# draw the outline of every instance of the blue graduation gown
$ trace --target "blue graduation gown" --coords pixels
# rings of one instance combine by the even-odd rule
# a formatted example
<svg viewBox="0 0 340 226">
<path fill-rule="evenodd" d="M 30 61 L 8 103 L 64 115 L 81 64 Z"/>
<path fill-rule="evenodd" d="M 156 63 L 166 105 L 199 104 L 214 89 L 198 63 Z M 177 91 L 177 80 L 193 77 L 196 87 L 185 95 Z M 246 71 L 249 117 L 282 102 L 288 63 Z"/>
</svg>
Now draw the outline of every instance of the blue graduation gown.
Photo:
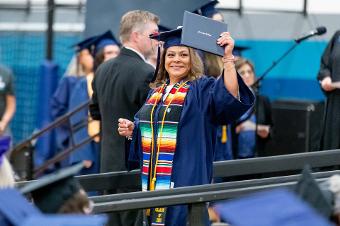
<svg viewBox="0 0 340 226">
<path fill-rule="evenodd" d="M 99 143 L 92 141 L 80 147 L 70 154 L 69 158 L 70 164 L 75 164 L 81 161 L 86 160 L 91 160 L 93 164 L 90 168 L 81 170 L 80 174 L 84 174 L 99 173 Z M 87 124 L 89 114 L 88 113 L 88 106 L 72 116 L 71 115 L 70 120 L 72 127 L 79 125 L 84 125 L 78 130 L 74 131 L 74 138 L 75 144 L 78 144 L 89 137 L 88 133 Z M 82 104 L 88 101 L 89 99 L 87 88 L 87 82 L 86 78 L 81 78 L 75 85 L 70 97 L 69 110 L 70 111 Z"/>
<path fill-rule="evenodd" d="M 77 82 L 81 77 L 71 76 L 64 76 L 60 81 L 56 91 L 55 92 L 51 100 L 51 109 L 52 119 L 54 120 L 61 116 L 65 114 L 69 111 L 69 104 L 72 90 L 73 90 L 75 85 Z M 58 150 L 60 151 L 64 150 L 69 147 L 69 143 L 70 131 L 68 126 L 66 123 L 62 125 L 55 129 L 56 145 Z"/>
<path fill-rule="evenodd" d="M 253 105 L 255 99 L 252 93 L 239 76 L 238 77 L 240 101 L 231 95 L 227 90 L 224 85 L 223 77 L 219 79 L 204 77 L 192 82 L 185 99 L 178 127 L 176 151 L 174 155 L 171 181 L 175 187 L 179 187 L 206 184 L 211 183 L 213 170 L 214 151 L 216 142 L 216 133 L 218 125 L 227 124 L 237 119 Z M 166 226 L 186 226 L 187 206 L 175 206 L 168 208 L 166 216 Z M 130 151 L 130 160 L 142 160 L 142 153 L 140 132 L 138 127 L 139 121 L 137 112 L 135 119 L 135 127 L 133 140 Z M 208 215 L 206 214 L 207 223 L 208 225 Z"/>
<path fill-rule="evenodd" d="M 221 140 L 222 138 L 222 126 L 219 126 L 217 130 L 216 144 L 215 147 L 215 154 L 214 161 L 219 161 L 232 160 L 233 158 L 232 148 L 231 139 L 231 126 L 229 125 L 227 125 L 227 141 L 224 143 L 223 144 Z"/>
</svg>

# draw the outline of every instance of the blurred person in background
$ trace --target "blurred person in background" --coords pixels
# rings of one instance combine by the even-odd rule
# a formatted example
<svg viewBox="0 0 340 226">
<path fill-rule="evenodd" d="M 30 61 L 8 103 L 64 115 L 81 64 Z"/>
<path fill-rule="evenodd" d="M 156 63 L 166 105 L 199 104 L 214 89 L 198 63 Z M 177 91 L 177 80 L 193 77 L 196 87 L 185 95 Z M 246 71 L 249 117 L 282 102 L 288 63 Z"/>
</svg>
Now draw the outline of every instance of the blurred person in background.
<svg viewBox="0 0 340 226">
<path fill-rule="evenodd" d="M 0 189 L 12 187 L 14 187 L 15 183 L 14 177 L 14 173 L 12 169 L 11 165 L 7 159 L 6 155 L 5 155 L 8 150 L 9 150 L 10 146 L 11 138 L 8 136 L 0 136 Z"/>
<path fill-rule="evenodd" d="M 233 126 L 232 133 L 232 142 L 233 150 L 235 154 L 235 158 L 249 158 L 254 157 L 257 155 L 261 156 L 265 156 L 264 149 L 265 151 L 265 146 L 271 135 L 273 128 L 273 123 L 271 109 L 271 104 L 269 98 L 263 95 L 259 95 L 256 103 L 252 109 L 251 109 L 239 119 L 237 121 Z M 256 78 L 255 73 L 254 65 L 248 60 L 243 58 L 238 58 L 235 63 L 235 67 L 247 86 L 251 88 L 254 83 Z M 258 133 L 255 135 L 255 131 Z M 254 109 L 257 107 L 259 109 Z M 255 111 L 258 110 L 258 113 Z"/>
<path fill-rule="evenodd" d="M 70 107 L 70 100 L 72 91 L 79 79 L 93 72 L 93 62 L 94 60 L 91 52 L 89 43 L 93 42 L 94 37 L 90 37 L 74 45 L 76 48 L 76 60 L 72 63 L 76 66 L 71 66 L 69 72 L 72 74 L 64 74 L 64 75 L 59 82 L 56 91 L 55 91 L 51 100 L 51 117 L 53 121 L 60 117 L 64 115 L 69 111 Z M 70 136 L 71 136 L 69 124 L 65 123 L 55 129 L 55 133 L 56 151 L 57 153 L 61 151 L 65 150 L 69 147 L 70 143 Z M 69 159 L 64 159 L 61 164 L 62 167 L 69 165 Z M 49 153 L 48 156 L 44 156 L 45 160 L 54 156 L 56 153 Z"/>
<path fill-rule="evenodd" d="M 323 123 L 322 133 L 320 146 L 320 150 L 324 150 L 339 149 L 340 147 L 340 113 L 339 115 L 340 107 L 340 30 L 335 32 L 335 33 L 329 42 L 322 56 L 321 61 L 319 72 L 317 78 L 320 83 L 321 88 L 324 93 L 326 97 L 325 113 Z"/>
<path fill-rule="evenodd" d="M 75 131 L 74 132 L 74 140 L 76 144 L 80 143 L 84 140 L 93 136 L 93 141 L 78 148 L 70 154 L 70 164 L 75 164 L 79 162 L 84 161 L 85 168 L 79 173 L 82 174 L 98 173 L 100 164 L 100 121 L 92 119 L 89 115 L 89 109 L 86 107 L 76 113 L 70 118 L 71 126 L 73 127 L 82 126 Z M 94 68 L 98 67 L 102 63 L 117 56 L 120 50 L 120 43 L 116 40 L 111 31 L 98 35 L 90 44 L 92 52 L 91 53 L 94 59 Z M 93 92 L 92 87 L 92 83 L 94 76 L 93 72 L 78 80 L 71 93 L 69 107 L 70 112 L 82 104 L 90 100 Z"/>
<path fill-rule="evenodd" d="M 96 71 L 92 85 L 93 90 L 92 101 L 90 105 L 90 112 L 93 119 L 101 121 L 101 157 L 100 164 L 101 172 L 122 171 L 127 170 L 127 154 L 125 150 L 126 139 L 118 135 L 117 128 L 117 122 L 119 118 L 123 116 L 133 121 L 134 115 L 144 103 L 150 90 L 149 85 L 153 76 L 154 68 L 145 60 L 156 51 L 158 42 L 150 39 L 148 35 L 158 32 L 158 26 L 159 18 L 155 15 L 147 11 L 137 10 L 126 12 L 122 17 L 120 24 L 120 39 L 123 46 L 119 55 L 115 58 L 103 63 Z M 141 225 L 141 218 L 138 217 L 140 211 L 126 211 L 119 213 L 114 213 L 110 214 L 109 225 L 124 226 Z M 123 192 L 136 191 L 136 189 L 121 189 L 106 191 L 109 193 L 119 193 Z"/>
<path fill-rule="evenodd" d="M 14 89 L 14 78 L 13 74 L 9 69 L 2 65 L 0 65 L 0 136 L 4 135 L 11 136 L 12 136 L 12 134 L 9 125 L 15 113 L 16 109 L 16 99 Z"/>
</svg>

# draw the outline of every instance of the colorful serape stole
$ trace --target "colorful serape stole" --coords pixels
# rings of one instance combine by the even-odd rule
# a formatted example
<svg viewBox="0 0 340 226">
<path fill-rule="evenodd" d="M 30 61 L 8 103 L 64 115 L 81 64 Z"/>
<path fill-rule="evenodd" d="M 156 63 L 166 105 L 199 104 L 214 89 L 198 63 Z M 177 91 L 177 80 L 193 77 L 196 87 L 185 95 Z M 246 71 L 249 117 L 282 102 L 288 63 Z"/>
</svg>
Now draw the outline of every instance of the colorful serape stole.
<svg viewBox="0 0 340 226">
<path fill-rule="evenodd" d="M 170 188 L 173 162 L 176 146 L 178 125 L 180 118 L 185 98 L 190 86 L 190 85 L 185 82 L 174 84 L 169 94 L 163 102 L 162 98 L 167 84 L 165 84 L 155 90 L 144 106 L 141 109 L 138 114 L 140 121 L 139 127 L 141 132 L 143 156 L 142 177 L 142 191 L 153 190 L 161 190 Z M 154 226 L 162 226 L 165 222 L 166 208 L 153 208 L 150 213 L 151 225 Z"/>
</svg>

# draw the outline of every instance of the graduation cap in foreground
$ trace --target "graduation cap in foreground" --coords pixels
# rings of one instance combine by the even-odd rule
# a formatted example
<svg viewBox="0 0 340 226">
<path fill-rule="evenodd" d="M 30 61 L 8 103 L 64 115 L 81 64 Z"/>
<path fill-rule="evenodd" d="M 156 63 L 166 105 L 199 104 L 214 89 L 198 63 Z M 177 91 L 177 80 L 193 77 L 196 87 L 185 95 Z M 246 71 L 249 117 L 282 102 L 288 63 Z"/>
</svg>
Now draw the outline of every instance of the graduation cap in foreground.
<svg viewBox="0 0 340 226">
<path fill-rule="evenodd" d="M 0 226 L 20 226 L 29 216 L 36 215 L 41 215 L 41 212 L 30 203 L 20 194 L 18 190 L 14 189 L 0 189 Z"/>
<path fill-rule="evenodd" d="M 108 218 L 104 215 L 89 216 L 83 215 L 71 215 L 67 214 L 69 215 L 38 215 L 32 216 L 29 218 L 22 224 L 19 226 L 104 226 Z"/>
<path fill-rule="evenodd" d="M 1 165 L 2 164 L 5 153 L 9 150 L 11 140 L 10 136 L 0 136 L 0 167 Z"/>
<path fill-rule="evenodd" d="M 98 35 L 93 38 L 89 44 L 91 45 L 91 54 L 94 56 L 101 50 L 105 47 L 109 45 L 115 45 L 120 46 L 120 42 L 116 39 L 110 30 L 108 30 L 102 34 Z"/>
<path fill-rule="evenodd" d="M 43 177 L 21 188 L 20 191 L 24 194 L 31 193 L 35 204 L 42 212 L 47 213 L 56 213 L 65 202 L 69 199 L 75 194 L 79 192 L 82 188 L 78 181 L 74 176 L 84 167 L 82 162 L 75 165 L 58 171 L 49 175 Z"/>
<path fill-rule="evenodd" d="M 223 202 L 216 204 L 214 208 L 222 220 L 229 223 L 234 226 L 310 226 L 329 226 L 333 225 L 320 215 L 312 208 L 293 193 L 286 189 L 277 189 L 273 190 L 260 192 L 235 200 Z"/>
<path fill-rule="evenodd" d="M 329 190 L 325 189 L 321 189 L 317 182 L 315 180 L 313 176 L 309 167 L 304 167 L 302 174 L 299 180 L 294 189 L 298 196 L 308 203 L 316 210 L 321 214 L 327 218 L 331 216 L 333 212 L 333 198 L 334 200 L 333 193 Z"/>
</svg>

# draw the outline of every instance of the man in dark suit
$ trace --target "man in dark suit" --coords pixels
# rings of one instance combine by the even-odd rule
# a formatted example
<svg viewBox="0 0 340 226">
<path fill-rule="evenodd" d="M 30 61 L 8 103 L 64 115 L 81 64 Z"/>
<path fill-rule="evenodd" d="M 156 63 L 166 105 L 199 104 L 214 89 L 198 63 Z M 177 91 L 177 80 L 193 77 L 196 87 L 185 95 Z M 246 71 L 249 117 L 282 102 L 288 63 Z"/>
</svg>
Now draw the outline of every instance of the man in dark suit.
<svg viewBox="0 0 340 226">
<path fill-rule="evenodd" d="M 153 78 L 154 68 L 144 60 L 151 55 L 153 51 L 157 51 L 157 42 L 149 38 L 149 35 L 158 32 L 158 25 L 159 20 L 157 16 L 147 11 L 135 10 L 126 13 L 121 19 L 120 38 L 123 46 L 119 56 L 102 64 L 97 70 L 92 84 L 93 90 L 92 102 L 90 106 L 90 112 L 93 119 L 101 120 L 101 129 L 102 133 L 101 140 L 101 172 L 119 171 L 126 170 L 127 155 L 125 151 L 125 144 L 126 140 L 118 134 L 118 119 L 122 117 L 133 121 L 134 115 L 144 103 L 147 97 L 149 90 L 149 84 Z M 112 225 L 132 225 L 136 217 L 131 216 L 125 217 L 121 215 L 121 219 L 112 220 Z M 122 192 L 121 190 L 116 192 Z"/>
</svg>

